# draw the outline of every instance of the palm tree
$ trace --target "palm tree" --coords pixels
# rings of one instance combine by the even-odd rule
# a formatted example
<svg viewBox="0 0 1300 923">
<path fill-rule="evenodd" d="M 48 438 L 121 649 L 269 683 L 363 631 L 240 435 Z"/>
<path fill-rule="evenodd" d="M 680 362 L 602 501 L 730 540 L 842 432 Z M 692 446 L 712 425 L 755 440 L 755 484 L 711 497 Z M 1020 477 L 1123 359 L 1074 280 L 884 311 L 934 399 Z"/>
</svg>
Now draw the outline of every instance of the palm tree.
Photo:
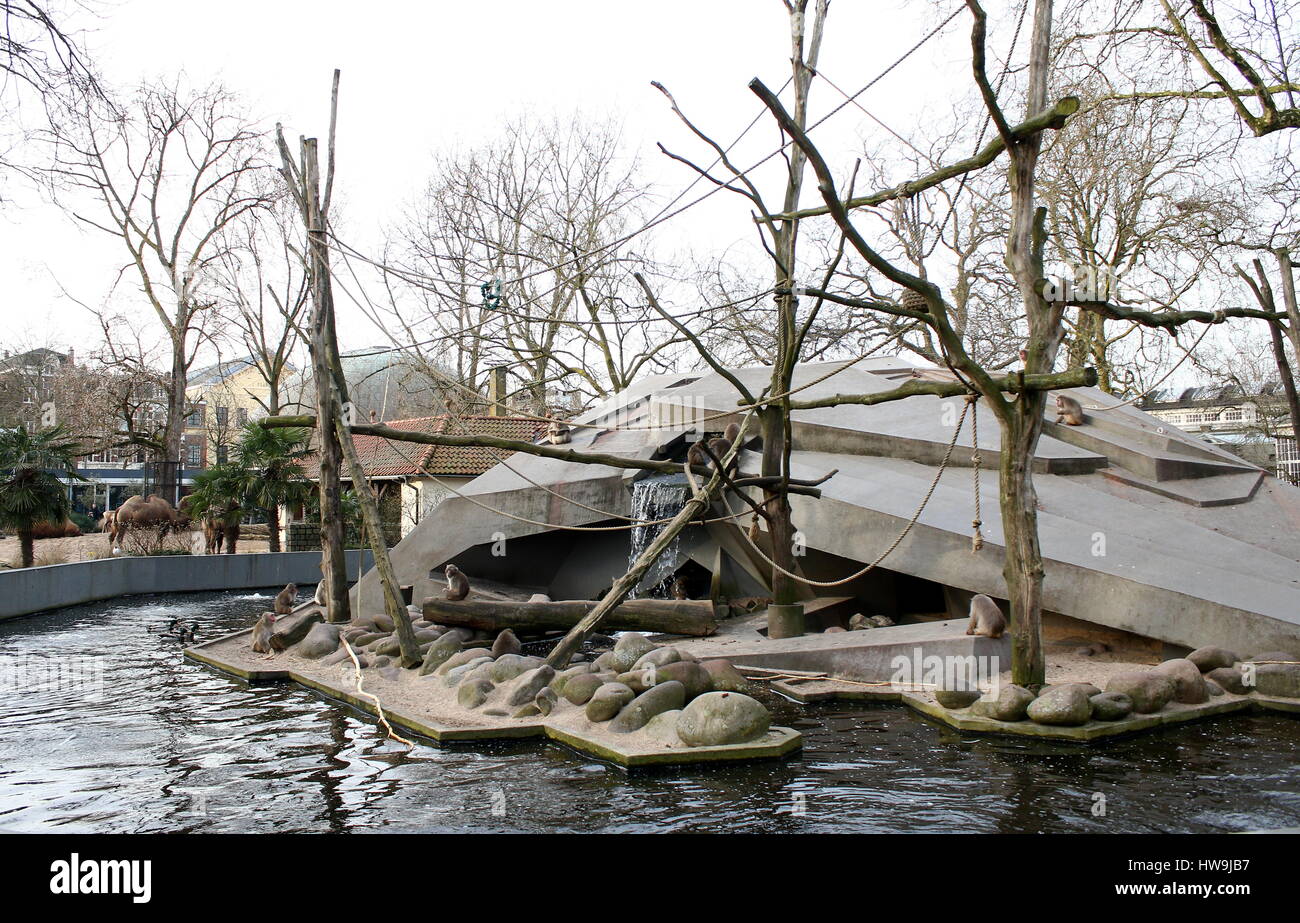
<svg viewBox="0 0 1300 923">
<path fill-rule="evenodd" d="M 270 429 L 253 423 L 246 427 L 239 443 L 234 450 L 234 464 L 243 471 L 242 493 L 248 505 L 265 512 L 268 520 L 268 539 L 270 552 L 279 552 L 281 548 L 279 529 L 279 509 L 284 506 L 305 502 L 311 494 L 312 484 L 307 478 L 302 462 L 312 454 L 307 430 L 299 428 Z"/>
<path fill-rule="evenodd" d="M 194 477 L 194 486 L 191 492 L 182 499 L 181 505 L 186 514 L 193 520 L 206 519 L 228 526 L 242 517 L 244 475 L 242 470 L 233 464 L 220 464 L 199 472 Z"/>
<path fill-rule="evenodd" d="M 14 530 L 19 537 L 22 567 L 32 567 L 34 562 L 34 528 L 39 524 L 49 522 L 63 523 L 70 511 L 66 485 L 59 479 L 85 480 L 76 472 L 76 461 L 80 451 L 78 444 L 60 427 L 30 432 L 23 424 L 0 432 L 0 527 Z"/>
</svg>

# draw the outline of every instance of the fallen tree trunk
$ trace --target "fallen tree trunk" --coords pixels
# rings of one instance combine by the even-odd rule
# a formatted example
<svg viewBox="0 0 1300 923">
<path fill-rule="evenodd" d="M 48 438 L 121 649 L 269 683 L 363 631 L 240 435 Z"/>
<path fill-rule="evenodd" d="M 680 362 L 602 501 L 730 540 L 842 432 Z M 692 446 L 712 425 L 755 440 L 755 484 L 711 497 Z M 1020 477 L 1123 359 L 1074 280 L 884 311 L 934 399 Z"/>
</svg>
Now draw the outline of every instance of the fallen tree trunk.
<svg viewBox="0 0 1300 923">
<path fill-rule="evenodd" d="M 424 619 L 432 623 L 491 631 L 499 631 L 507 628 L 517 631 L 570 630 L 598 606 L 598 602 L 584 600 L 568 601 L 524 602 L 475 599 L 452 601 L 430 596 L 423 604 Z M 704 636 L 714 634 L 717 624 L 715 611 L 711 600 L 624 600 L 608 614 L 602 625 L 608 629 Z"/>
</svg>

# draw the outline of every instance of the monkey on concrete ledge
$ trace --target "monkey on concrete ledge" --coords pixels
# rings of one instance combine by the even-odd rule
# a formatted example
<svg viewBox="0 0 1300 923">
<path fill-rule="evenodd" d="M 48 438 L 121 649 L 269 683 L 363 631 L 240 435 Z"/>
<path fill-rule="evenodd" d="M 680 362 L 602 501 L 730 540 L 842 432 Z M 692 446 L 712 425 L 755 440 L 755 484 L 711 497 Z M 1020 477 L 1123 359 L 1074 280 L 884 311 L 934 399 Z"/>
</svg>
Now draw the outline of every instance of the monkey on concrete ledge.
<svg viewBox="0 0 1300 923">
<path fill-rule="evenodd" d="M 1075 399 L 1063 394 L 1057 394 L 1055 398 L 1057 414 L 1056 422 L 1072 426 L 1084 425 L 1085 420 L 1082 405 Z"/>
<path fill-rule="evenodd" d="M 263 613 L 253 627 L 251 641 L 252 650 L 261 653 L 273 653 L 271 641 L 275 623 L 275 615 L 271 613 Z"/>
<path fill-rule="evenodd" d="M 1006 619 L 1000 607 L 989 596 L 982 594 L 977 594 L 971 599 L 970 610 L 970 620 L 965 634 L 996 638 L 1000 638 L 1004 633 L 1007 626 Z"/>
<path fill-rule="evenodd" d="M 567 424 L 556 421 L 552 421 L 548 426 L 546 440 L 553 445 L 559 445 L 568 444 L 571 440 L 571 429 Z"/>
<path fill-rule="evenodd" d="M 288 615 L 292 612 L 297 593 L 297 588 L 295 584 L 290 583 L 278 593 L 273 602 L 272 610 L 276 616 Z"/>
<path fill-rule="evenodd" d="M 445 573 L 448 585 L 444 595 L 447 600 L 456 601 L 465 599 L 470 591 L 470 585 L 466 576 L 454 564 L 448 564 L 445 569 Z"/>
</svg>

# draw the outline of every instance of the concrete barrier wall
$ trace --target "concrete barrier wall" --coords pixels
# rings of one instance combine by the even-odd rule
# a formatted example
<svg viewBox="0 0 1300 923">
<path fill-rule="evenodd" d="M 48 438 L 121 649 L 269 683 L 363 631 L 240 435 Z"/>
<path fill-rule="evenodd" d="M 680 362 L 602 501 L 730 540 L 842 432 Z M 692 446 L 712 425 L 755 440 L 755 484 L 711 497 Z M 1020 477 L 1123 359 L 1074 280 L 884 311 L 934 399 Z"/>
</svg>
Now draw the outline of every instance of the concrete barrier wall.
<svg viewBox="0 0 1300 923">
<path fill-rule="evenodd" d="M 0 620 L 116 597 L 136 594 L 282 587 L 290 582 L 313 588 L 320 580 L 320 551 L 301 552 L 127 557 L 0 571 Z M 353 550 L 346 552 L 349 581 L 356 581 L 361 571 L 373 565 L 370 551 Z"/>
</svg>

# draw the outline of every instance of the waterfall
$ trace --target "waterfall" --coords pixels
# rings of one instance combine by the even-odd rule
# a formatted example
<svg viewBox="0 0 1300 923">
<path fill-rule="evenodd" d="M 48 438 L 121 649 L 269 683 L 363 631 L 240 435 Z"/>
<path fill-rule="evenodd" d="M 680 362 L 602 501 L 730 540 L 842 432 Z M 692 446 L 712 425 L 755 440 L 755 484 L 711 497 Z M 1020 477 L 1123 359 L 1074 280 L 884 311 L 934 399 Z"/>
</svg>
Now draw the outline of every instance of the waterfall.
<svg viewBox="0 0 1300 923">
<path fill-rule="evenodd" d="M 655 521 L 670 518 L 680 511 L 686 503 L 687 485 L 683 475 L 656 475 L 634 482 L 632 489 L 632 517 L 639 520 Z M 681 538 L 680 532 L 670 546 L 659 558 L 628 596 L 635 599 L 644 592 L 651 591 L 670 576 L 676 568 Z M 663 530 L 665 523 L 633 527 L 630 538 L 629 568 L 655 540 Z M 667 595 L 660 589 L 659 595 Z"/>
</svg>

